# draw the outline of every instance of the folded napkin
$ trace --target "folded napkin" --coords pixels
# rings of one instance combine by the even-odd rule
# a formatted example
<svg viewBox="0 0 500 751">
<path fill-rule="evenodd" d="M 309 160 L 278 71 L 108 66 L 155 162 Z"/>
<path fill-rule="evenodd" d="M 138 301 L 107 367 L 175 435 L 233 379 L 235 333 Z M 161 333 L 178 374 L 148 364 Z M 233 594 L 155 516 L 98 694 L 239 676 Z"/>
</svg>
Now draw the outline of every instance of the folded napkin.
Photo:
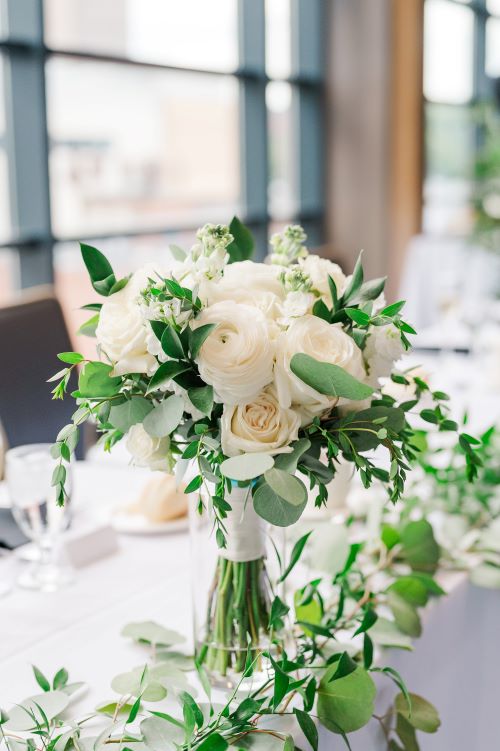
<svg viewBox="0 0 500 751">
<path fill-rule="evenodd" d="M 126 508 L 127 512 L 133 514 L 139 514 L 145 517 L 152 523 L 160 523 L 180 518 L 187 514 L 187 497 L 184 493 L 185 485 L 176 486 L 175 476 L 157 472 L 148 482 L 142 491 L 138 501 Z"/>
</svg>

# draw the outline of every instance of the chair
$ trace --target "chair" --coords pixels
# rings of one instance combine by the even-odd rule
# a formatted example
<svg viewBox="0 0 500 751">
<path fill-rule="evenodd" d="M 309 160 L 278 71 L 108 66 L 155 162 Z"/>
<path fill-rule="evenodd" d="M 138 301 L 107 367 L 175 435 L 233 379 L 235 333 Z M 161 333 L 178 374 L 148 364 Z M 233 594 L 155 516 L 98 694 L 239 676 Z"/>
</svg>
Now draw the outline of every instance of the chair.
<svg viewBox="0 0 500 751">
<path fill-rule="evenodd" d="M 58 370 L 65 366 L 57 360 L 56 353 L 71 350 L 72 346 L 60 305 L 50 287 L 27 292 L 21 302 L 0 309 L 0 417 L 9 447 L 36 442 L 53 442 L 60 429 L 71 420 L 71 416 L 75 409 L 74 402 L 71 398 L 54 401 L 51 395 L 52 384 L 47 383 L 47 379 Z M 72 376 L 68 391 L 76 389 L 76 376 Z M 81 454 L 81 447 L 77 454 Z"/>
</svg>

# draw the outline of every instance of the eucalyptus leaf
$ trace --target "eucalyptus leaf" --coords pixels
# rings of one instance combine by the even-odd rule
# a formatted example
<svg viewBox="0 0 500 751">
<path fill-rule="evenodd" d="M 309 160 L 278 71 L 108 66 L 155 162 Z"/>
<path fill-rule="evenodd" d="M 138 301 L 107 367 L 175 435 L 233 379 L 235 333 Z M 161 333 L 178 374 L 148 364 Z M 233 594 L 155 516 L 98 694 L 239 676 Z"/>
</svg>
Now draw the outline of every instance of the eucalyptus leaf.
<svg viewBox="0 0 500 751">
<path fill-rule="evenodd" d="M 184 401 L 182 397 L 177 395 L 171 395 L 153 408 L 145 417 L 143 421 L 143 426 L 145 430 L 150 436 L 158 438 L 164 437 L 169 435 L 177 428 L 181 421 L 184 410 Z"/>
<path fill-rule="evenodd" d="M 410 692 L 411 708 L 411 712 L 403 693 L 398 694 L 395 699 L 395 709 L 400 714 L 416 729 L 428 733 L 435 733 L 441 724 L 438 713 L 434 706 L 424 698 L 416 694 Z"/>
<path fill-rule="evenodd" d="M 428 572 L 435 572 L 440 556 L 439 547 L 435 540 L 433 530 L 431 524 L 425 519 L 408 522 L 401 531 L 401 537 L 402 553 L 407 561 L 414 570 Z"/>
<path fill-rule="evenodd" d="M 177 747 L 177 745 L 182 743 L 184 735 L 183 729 L 168 721 L 157 716 L 150 716 L 140 722 L 140 730 L 147 746 L 152 751 L 174 751 Z"/>
<path fill-rule="evenodd" d="M 46 691 L 44 693 L 32 696 L 9 710 L 9 720 L 2 726 L 7 730 L 20 731 L 29 731 L 35 727 L 33 719 L 29 712 L 33 713 L 39 723 L 43 724 L 43 717 L 40 711 L 40 708 L 50 721 L 62 713 L 68 705 L 70 700 L 68 696 L 62 691 Z"/>
<path fill-rule="evenodd" d="M 127 624 L 121 631 L 122 636 L 130 637 L 135 641 L 154 645 L 155 646 L 169 646 L 182 643 L 185 641 L 184 637 L 180 634 L 172 630 L 168 629 L 153 621 L 143 621 L 141 622 L 135 622 Z"/>
<path fill-rule="evenodd" d="M 343 732 L 345 733 L 354 732 L 368 723 L 373 713 L 376 690 L 373 680 L 364 668 L 358 667 L 352 672 L 345 676 L 336 680 L 331 680 L 337 669 L 337 664 L 333 663 L 326 671 L 321 681 L 318 689 L 317 712 L 321 723 L 331 731 L 335 733 Z"/>
<path fill-rule="evenodd" d="M 144 671 L 144 667 L 139 667 L 135 669 L 118 675 L 114 677 L 111 683 L 111 688 L 121 696 L 125 696 L 142 697 L 144 701 L 148 701 L 153 702 L 160 701 L 167 696 L 167 689 L 157 680 L 148 675 L 145 681 L 142 680 Z"/>
<path fill-rule="evenodd" d="M 303 501 L 299 504 L 291 503 L 276 493 L 271 486 L 265 482 L 253 491 L 253 502 L 254 508 L 257 514 L 270 523 L 276 526 L 285 527 L 294 524 L 301 516 L 307 504 L 307 491 Z"/>
<path fill-rule="evenodd" d="M 232 457 L 227 459 L 221 463 L 220 468 L 221 474 L 230 479 L 237 481 L 247 481 L 253 479 L 262 475 L 273 467 L 274 463 L 274 459 L 269 454 L 261 453 L 248 453 Z"/>
<path fill-rule="evenodd" d="M 387 597 L 389 606 L 393 613 L 395 621 L 400 630 L 412 637 L 420 637 L 422 629 L 420 619 L 415 607 L 393 590 L 389 590 Z"/>
<path fill-rule="evenodd" d="M 307 490 L 303 482 L 298 478 L 282 470 L 274 467 L 264 473 L 264 477 L 265 481 L 275 493 L 289 503 L 295 506 L 299 506 L 307 501 Z"/>
<path fill-rule="evenodd" d="M 373 394 L 373 388 L 359 381 L 338 365 L 319 361 L 303 353 L 293 355 L 290 364 L 290 368 L 295 375 L 306 384 L 320 393 L 334 397 L 341 397 L 356 401 L 365 399 Z"/>
<path fill-rule="evenodd" d="M 294 474 L 297 469 L 297 465 L 304 453 L 311 447 L 311 441 L 307 438 L 301 438 L 290 445 L 292 451 L 290 452 L 276 455 L 274 459 L 274 466 L 278 469 Z"/>
<path fill-rule="evenodd" d="M 134 425 L 143 422 L 145 417 L 152 411 L 153 407 L 151 402 L 140 396 L 133 396 L 122 404 L 110 407 L 109 422 L 117 429 L 125 433 Z"/>
</svg>

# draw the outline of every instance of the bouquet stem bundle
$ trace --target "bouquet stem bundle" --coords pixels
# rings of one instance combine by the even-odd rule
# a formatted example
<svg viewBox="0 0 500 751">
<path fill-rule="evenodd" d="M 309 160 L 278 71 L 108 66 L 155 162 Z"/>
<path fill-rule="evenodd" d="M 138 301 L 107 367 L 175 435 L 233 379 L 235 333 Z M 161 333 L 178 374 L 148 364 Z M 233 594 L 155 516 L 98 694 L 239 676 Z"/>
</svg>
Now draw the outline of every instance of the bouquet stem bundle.
<svg viewBox="0 0 500 751">
<path fill-rule="evenodd" d="M 231 671 L 243 673 L 248 654 L 252 661 L 256 659 L 256 671 L 261 668 L 260 653 L 269 646 L 269 621 L 271 602 L 271 587 L 267 573 L 264 558 L 241 562 L 236 562 L 219 557 L 208 601 L 205 638 L 198 648 L 198 661 L 205 666 L 208 671 L 219 674 L 223 678 Z"/>
</svg>

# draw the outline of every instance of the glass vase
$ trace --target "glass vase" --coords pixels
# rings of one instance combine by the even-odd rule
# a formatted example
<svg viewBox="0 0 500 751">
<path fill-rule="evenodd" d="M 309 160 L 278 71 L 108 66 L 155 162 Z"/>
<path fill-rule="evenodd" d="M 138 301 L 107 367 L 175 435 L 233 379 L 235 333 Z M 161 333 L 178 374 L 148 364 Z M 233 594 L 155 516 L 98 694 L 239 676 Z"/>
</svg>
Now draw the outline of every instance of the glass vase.
<svg viewBox="0 0 500 751">
<path fill-rule="evenodd" d="M 215 538 L 213 509 L 206 498 L 200 515 L 197 495 L 190 497 L 190 519 L 192 554 L 193 604 L 195 653 L 199 664 L 203 665 L 212 685 L 230 689 L 239 684 L 248 664 L 253 663 L 252 675 L 244 679 L 254 686 L 267 679 L 269 664 L 262 652 L 275 651 L 280 635 L 270 628 L 270 608 L 276 592 L 273 582 L 278 577 L 278 566 L 275 546 L 280 547 L 282 543 L 280 531 L 276 531 L 272 543 L 270 526 L 256 514 L 253 507 L 250 488 L 234 485 L 230 493 L 226 493 L 226 500 L 232 506 L 225 521 L 227 548 L 218 548 Z"/>
</svg>

